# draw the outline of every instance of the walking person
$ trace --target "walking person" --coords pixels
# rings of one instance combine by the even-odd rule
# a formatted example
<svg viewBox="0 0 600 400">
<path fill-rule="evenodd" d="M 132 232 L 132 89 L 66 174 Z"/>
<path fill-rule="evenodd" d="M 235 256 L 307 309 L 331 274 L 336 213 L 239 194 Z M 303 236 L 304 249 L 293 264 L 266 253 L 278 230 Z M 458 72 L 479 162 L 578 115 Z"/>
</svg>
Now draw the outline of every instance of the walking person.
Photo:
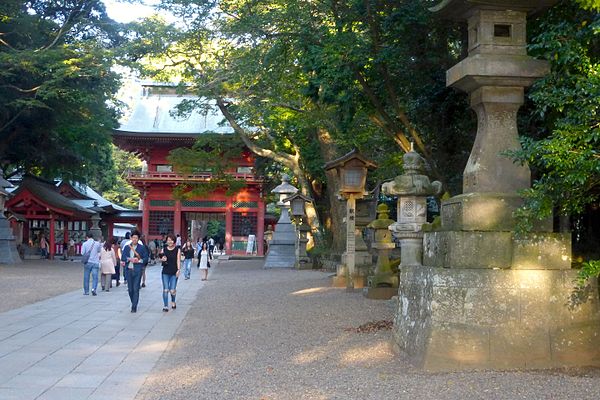
<svg viewBox="0 0 600 400">
<path fill-rule="evenodd" d="M 190 238 L 188 238 L 182 249 L 182 253 L 184 257 L 184 276 L 186 280 L 190 279 L 191 271 L 191 267 L 195 252 L 194 247 Z"/>
<path fill-rule="evenodd" d="M 142 272 L 141 289 L 146 287 L 146 269 L 150 260 L 150 251 L 149 247 L 145 244 L 146 242 L 145 238 L 143 235 L 140 237 L 139 244 L 140 244 L 145 247 L 148 254 L 148 259 L 145 261 Z"/>
<path fill-rule="evenodd" d="M 210 256 L 212 257 L 214 251 L 215 245 L 215 241 L 213 237 L 210 237 L 208 240 L 208 248 Z"/>
<path fill-rule="evenodd" d="M 147 248 L 148 246 L 150 257 L 150 265 L 155 265 L 156 261 L 156 253 L 157 247 L 156 249 L 156 244 L 155 240 L 150 240 L 148 243 Z"/>
<path fill-rule="evenodd" d="M 73 261 L 73 259 L 75 252 L 75 242 L 73 238 L 70 238 L 68 244 L 69 245 L 68 250 L 68 255 L 71 261 Z"/>
<path fill-rule="evenodd" d="M 41 252 L 41 256 L 43 259 L 47 259 L 49 254 L 48 250 L 49 246 L 49 245 L 44 235 L 42 235 L 39 243 Z"/>
<path fill-rule="evenodd" d="M 119 285 L 120 287 L 120 262 L 121 256 L 122 254 L 120 245 L 117 243 L 117 239 L 113 237 L 112 245 L 112 249 L 114 250 L 116 258 L 115 267 L 115 272 L 111 278 L 111 287 L 112 285 L 112 279 L 115 279 L 117 288 Z"/>
<path fill-rule="evenodd" d="M 120 245 L 121 250 L 121 254 L 123 254 L 125 247 L 130 245 L 131 241 L 131 236 L 130 232 L 126 232 L 125 237 L 121 242 Z M 129 269 L 127 268 L 123 268 L 123 280 L 126 285 L 128 278 L 128 273 Z"/>
<path fill-rule="evenodd" d="M 109 292 L 112 282 L 112 275 L 115 274 L 115 265 L 117 262 L 117 257 L 115 253 L 114 249 L 111 242 L 105 241 L 100 253 L 100 261 L 101 283 L 102 291 Z M 117 242 L 113 238 L 113 243 Z"/>
<path fill-rule="evenodd" d="M 201 259 L 200 255 L 202 248 L 203 242 L 202 242 L 199 237 L 197 240 L 196 247 L 197 264 L 197 268 L 201 267 L 200 266 L 200 259 Z"/>
<path fill-rule="evenodd" d="M 181 249 L 176 244 L 176 240 L 173 234 L 168 234 L 166 241 L 167 243 L 159 256 L 162 263 L 163 302 L 163 312 L 169 312 L 168 300 L 169 292 L 171 295 L 172 309 L 176 309 L 176 288 L 181 266 Z"/>
<path fill-rule="evenodd" d="M 139 231 L 133 231 L 130 236 L 131 242 L 122 249 L 121 263 L 121 267 L 127 270 L 127 279 L 128 291 L 131 302 L 131 312 L 136 313 L 139 300 L 139 295 L 142 272 L 144 264 L 147 262 L 148 258 L 147 248 L 139 243 L 140 234 Z"/>
<path fill-rule="evenodd" d="M 89 280 L 91 274 L 92 280 L 92 295 L 95 296 L 97 295 L 96 291 L 98 283 L 99 261 L 101 246 L 99 242 L 95 241 L 91 232 L 86 233 L 86 241 L 83 243 L 81 252 L 82 254 L 82 260 L 84 263 L 84 274 L 83 283 L 84 295 L 89 295 Z"/>
<path fill-rule="evenodd" d="M 201 280 L 205 281 L 207 280 L 208 272 L 208 268 L 210 267 L 209 258 L 212 259 L 212 257 L 209 251 L 207 242 L 202 242 L 202 246 L 199 255 L 198 254 L 199 260 L 199 270 L 203 270 L 204 276 Z"/>
</svg>

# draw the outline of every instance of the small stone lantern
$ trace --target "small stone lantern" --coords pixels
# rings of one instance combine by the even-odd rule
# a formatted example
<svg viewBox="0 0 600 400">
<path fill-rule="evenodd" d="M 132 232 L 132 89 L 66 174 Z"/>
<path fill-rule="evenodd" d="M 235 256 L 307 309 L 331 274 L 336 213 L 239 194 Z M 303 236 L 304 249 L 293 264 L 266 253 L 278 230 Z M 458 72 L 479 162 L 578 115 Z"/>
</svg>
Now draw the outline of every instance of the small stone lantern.
<svg viewBox="0 0 600 400">
<path fill-rule="evenodd" d="M 422 227 L 426 222 L 426 215 L 427 207 L 426 200 L 427 196 L 441 194 L 442 184 L 437 181 L 431 182 L 427 176 L 422 174 L 424 166 L 424 159 L 412 149 L 403 156 L 403 164 L 405 173 L 396 177 L 393 181 L 382 184 L 382 191 L 387 195 L 398 195 L 397 208 L 397 215 L 398 221 L 392 224 L 389 228 L 395 238 L 400 241 L 401 251 L 401 266 L 412 265 L 422 265 L 423 237 Z"/>
<path fill-rule="evenodd" d="M 346 276 L 346 289 L 354 289 L 354 284 L 353 280 L 356 275 L 355 266 L 355 245 L 356 241 L 355 222 L 355 217 L 356 199 L 362 198 L 365 194 L 366 179 L 368 169 L 372 169 L 376 168 L 376 164 L 366 159 L 355 149 L 345 155 L 324 165 L 326 170 L 335 169 L 340 179 L 340 188 L 339 193 L 341 197 L 347 199 L 346 216 L 347 235 L 346 240 L 346 253 L 343 255 L 342 264 L 345 264 L 345 271 L 338 271 L 338 277 L 341 273 Z"/>
<path fill-rule="evenodd" d="M 308 242 L 308 232 L 310 231 L 310 227 L 306 222 L 306 203 L 312 202 L 312 199 L 299 193 L 297 193 L 289 197 L 284 200 L 290 204 L 292 217 L 297 226 L 298 233 L 296 247 L 296 260 L 295 269 L 312 269 L 312 264 L 305 249 Z"/>
<path fill-rule="evenodd" d="M 377 210 L 378 217 L 366 227 L 374 229 L 374 242 L 371 247 L 376 249 L 378 254 L 375 270 L 373 275 L 368 278 L 368 288 L 366 288 L 365 295 L 369 298 L 388 299 L 397 294 L 398 282 L 398 275 L 392 271 L 389 255 L 390 251 L 395 248 L 395 244 L 392 239 L 392 232 L 387 228 L 396 221 L 389 218 L 389 210 L 387 205 L 383 203 L 378 205 Z"/>
</svg>

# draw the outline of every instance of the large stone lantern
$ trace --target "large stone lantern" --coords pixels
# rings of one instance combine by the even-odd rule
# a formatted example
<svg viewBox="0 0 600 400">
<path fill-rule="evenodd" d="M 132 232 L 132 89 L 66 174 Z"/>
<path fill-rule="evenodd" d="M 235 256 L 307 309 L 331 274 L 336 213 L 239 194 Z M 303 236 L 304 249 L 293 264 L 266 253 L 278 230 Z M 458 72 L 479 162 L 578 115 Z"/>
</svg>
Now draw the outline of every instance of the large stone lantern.
<svg viewBox="0 0 600 400">
<path fill-rule="evenodd" d="M 17 264 L 22 263 L 22 261 L 17 250 L 15 239 L 9 223 L 4 214 L 4 207 L 6 199 L 10 194 L 5 189 L 12 186 L 12 184 L 0 177 L 0 264 Z"/>
<path fill-rule="evenodd" d="M 307 253 L 306 248 L 308 241 L 308 232 L 310 232 L 310 227 L 307 223 L 306 208 L 306 204 L 312 202 L 312 199 L 299 193 L 297 193 L 284 200 L 289 202 L 292 218 L 297 227 L 298 235 L 297 234 L 296 250 L 295 254 L 296 256 L 295 269 L 312 269 L 312 263 Z"/>
<path fill-rule="evenodd" d="M 346 289 L 354 289 L 354 280 L 356 276 L 355 261 L 356 227 L 356 199 L 362 198 L 365 194 L 366 180 L 368 169 L 376 168 L 376 164 L 366 159 L 355 149 L 345 155 L 335 160 L 328 162 L 325 166 L 325 170 L 335 170 L 340 180 L 340 184 L 339 195 L 347 200 L 346 211 L 346 251 L 342 257 L 342 263 L 345 267 L 343 271 L 338 271 L 338 275 L 343 274 L 346 278 Z"/>
<path fill-rule="evenodd" d="M 289 176 L 283 175 L 281 184 L 274 188 L 271 192 L 280 196 L 277 205 L 281 209 L 281 214 L 274 231 L 272 239 L 269 246 L 269 250 L 265 261 L 264 268 L 290 268 L 294 267 L 296 260 L 295 254 L 296 240 L 296 232 L 294 226 L 291 222 L 289 214 L 289 209 L 290 205 L 287 198 L 296 193 L 298 189 L 289 183 Z"/>
<path fill-rule="evenodd" d="M 442 17 L 468 22 L 469 56 L 447 71 L 447 85 L 468 92 L 472 106 L 477 115 L 477 136 L 464 172 L 463 193 L 441 203 L 441 230 L 424 233 L 423 266 L 406 266 L 401 269 L 398 302 L 393 331 L 395 342 L 413 364 L 427 370 L 506 369 L 533 369 L 600 365 L 600 304 L 596 282 L 592 282 L 583 302 L 573 300 L 573 284 L 577 273 L 571 269 L 571 248 L 569 234 L 553 233 L 551 221 L 538 225 L 525 236 L 515 236 L 513 211 L 523 203 L 518 192 L 530 186 L 530 168 L 513 161 L 505 152 L 519 149 L 516 115 L 524 97 L 524 89 L 549 71 L 548 62 L 534 59 L 526 55 L 526 17 L 556 3 L 552 0 L 445 0 L 432 10 Z"/>
</svg>

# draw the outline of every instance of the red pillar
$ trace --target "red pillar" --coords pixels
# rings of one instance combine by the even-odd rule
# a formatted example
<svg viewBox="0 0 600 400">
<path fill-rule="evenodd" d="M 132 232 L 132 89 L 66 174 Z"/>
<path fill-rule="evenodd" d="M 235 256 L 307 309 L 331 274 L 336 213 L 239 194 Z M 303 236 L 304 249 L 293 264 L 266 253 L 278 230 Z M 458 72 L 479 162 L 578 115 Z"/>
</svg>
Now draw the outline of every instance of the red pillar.
<svg viewBox="0 0 600 400">
<path fill-rule="evenodd" d="M 264 256 L 264 229 L 265 207 L 264 202 L 261 196 L 258 200 L 257 228 L 257 256 Z"/>
<path fill-rule="evenodd" d="M 111 221 L 107 223 L 107 239 L 109 243 L 112 243 L 114 227 L 114 223 L 115 222 Z"/>
<path fill-rule="evenodd" d="M 227 255 L 232 254 L 232 240 L 233 224 L 232 199 L 228 197 L 226 201 L 225 220 L 225 251 Z"/>
<path fill-rule="evenodd" d="M 63 222 L 64 226 L 63 227 L 63 243 L 62 247 L 63 257 L 65 257 L 68 255 L 66 254 L 68 251 L 68 243 L 69 239 L 68 224 L 66 218 Z M 65 248 L 64 244 L 67 243 L 67 250 L 65 250 Z"/>
<path fill-rule="evenodd" d="M 55 246 L 55 241 L 56 243 L 55 236 L 55 219 L 53 214 L 52 213 L 50 220 L 50 228 L 49 249 L 49 257 L 51 260 L 54 259 L 55 251 L 56 251 Z"/>
<path fill-rule="evenodd" d="M 175 203 L 174 225 L 174 232 L 172 232 L 176 235 L 179 234 L 182 238 L 183 236 L 181 231 L 182 227 L 182 223 L 181 219 L 182 215 L 181 208 L 181 202 L 178 200 L 176 200 Z"/>
<path fill-rule="evenodd" d="M 149 233 L 149 200 L 146 195 L 143 200 L 143 204 L 142 225 L 142 234 L 146 237 L 148 237 Z"/>
</svg>

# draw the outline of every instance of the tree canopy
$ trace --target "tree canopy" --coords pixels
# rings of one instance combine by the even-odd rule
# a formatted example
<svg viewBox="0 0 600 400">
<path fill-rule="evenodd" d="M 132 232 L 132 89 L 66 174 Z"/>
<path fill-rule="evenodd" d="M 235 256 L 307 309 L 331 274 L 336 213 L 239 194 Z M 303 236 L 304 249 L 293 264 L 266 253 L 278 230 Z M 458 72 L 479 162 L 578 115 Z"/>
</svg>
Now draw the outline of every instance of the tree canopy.
<svg viewBox="0 0 600 400">
<path fill-rule="evenodd" d="M 424 154 L 437 178 L 450 182 L 457 182 L 469 152 L 460 149 L 462 143 L 472 141 L 472 132 L 463 128 L 471 123 L 453 123 L 464 117 L 468 105 L 466 100 L 445 87 L 444 71 L 456 62 L 461 52 L 461 30 L 441 21 L 432 24 L 433 17 L 426 7 L 435 2 L 398 1 L 393 3 L 361 1 L 339 2 L 314 2 L 302 0 L 234 1 L 189 1 L 169 0 L 161 4 L 185 23 L 177 29 L 171 29 L 156 18 L 139 24 L 132 55 L 150 54 L 162 64 L 153 70 L 146 62 L 140 69 L 151 76 L 164 77 L 169 69 L 201 98 L 214 99 L 230 124 L 250 150 L 281 165 L 294 175 L 302 192 L 316 199 L 326 224 L 340 222 L 342 217 L 328 218 L 340 208 L 336 195 L 336 179 L 324 173 L 322 165 L 355 147 L 381 165 L 373 179 L 390 178 L 401 172 L 401 152 L 409 150 L 411 140 Z"/>
<path fill-rule="evenodd" d="M 532 116 L 524 130 L 530 135 L 523 137 L 523 151 L 517 154 L 518 159 L 528 162 L 532 167 L 535 179 L 531 189 L 524 191 L 526 204 L 519 212 L 523 222 L 522 230 L 528 230 L 533 220 L 550 217 L 556 209 L 561 215 L 576 215 L 585 212 L 587 204 L 599 201 L 600 193 L 600 15 L 596 10 L 583 10 L 574 2 L 564 2 L 549 11 L 537 24 L 532 24 L 532 38 L 529 48 L 532 55 L 549 60 L 551 65 L 551 73 L 535 83 L 529 95 L 533 105 L 530 109 Z M 586 8 L 592 8 L 593 3 L 589 3 Z"/>
<path fill-rule="evenodd" d="M 112 49 L 121 41 L 120 26 L 106 16 L 104 4 L 99 0 L 67 0 L 59 2 L 46 0 L 5 0 L 0 3 L 0 166 L 5 176 L 21 173 L 30 173 L 51 178 L 59 177 L 83 182 L 111 171 L 112 161 L 110 142 L 110 133 L 117 125 L 118 112 L 115 94 L 119 86 L 119 75 L 110 69 L 114 62 Z"/>
</svg>

